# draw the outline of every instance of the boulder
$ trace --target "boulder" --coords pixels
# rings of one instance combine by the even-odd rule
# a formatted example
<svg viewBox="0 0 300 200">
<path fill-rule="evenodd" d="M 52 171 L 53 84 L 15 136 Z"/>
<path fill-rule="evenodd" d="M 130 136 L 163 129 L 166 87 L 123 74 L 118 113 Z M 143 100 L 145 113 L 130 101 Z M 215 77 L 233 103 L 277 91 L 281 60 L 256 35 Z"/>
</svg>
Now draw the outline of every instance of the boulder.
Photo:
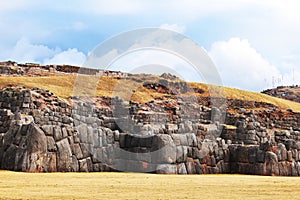
<svg viewBox="0 0 300 200">
<path fill-rule="evenodd" d="M 159 174 L 177 174 L 177 166 L 172 164 L 159 164 L 156 169 L 156 173 Z"/>
</svg>

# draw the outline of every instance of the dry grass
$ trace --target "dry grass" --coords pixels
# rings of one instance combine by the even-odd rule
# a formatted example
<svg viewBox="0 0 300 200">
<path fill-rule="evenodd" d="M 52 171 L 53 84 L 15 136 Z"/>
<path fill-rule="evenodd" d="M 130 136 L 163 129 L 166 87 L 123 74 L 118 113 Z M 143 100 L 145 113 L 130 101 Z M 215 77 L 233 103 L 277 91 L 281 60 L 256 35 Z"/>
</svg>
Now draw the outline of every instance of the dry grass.
<svg viewBox="0 0 300 200">
<path fill-rule="evenodd" d="M 145 102 L 161 97 L 165 96 L 165 94 L 154 92 L 142 86 L 143 82 L 138 82 L 132 79 L 119 79 L 108 77 L 101 77 L 100 80 L 94 76 L 80 76 L 80 77 L 69 75 L 64 76 L 55 76 L 33 77 L 20 77 L 6 76 L 0 77 L 0 87 L 11 85 L 24 85 L 28 87 L 37 87 L 50 90 L 58 96 L 65 98 L 76 95 L 76 96 L 85 95 L 93 96 L 93 95 L 110 97 L 113 96 L 118 96 L 123 98 L 123 99 L 141 102 Z M 201 83 L 190 83 L 191 87 L 203 89 L 204 93 L 200 96 L 219 96 L 236 99 L 251 101 L 265 102 L 270 103 L 283 109 L 292 109 L 293 111 L 300 112 L 300 104 L 295 102 L 273 97 L 263 94 L 254 92 L 250 92 L 232 88 L 209 85 Z M 155 79 L 155 76 L 149 76 L 148 79 Z"/>
<path fill-rule="evenodd" d="M 238 99 L 245 100 L 253 101 L 254 100 L 259 102 L 263 102 L 270 103 L 281 108 L 285 110 L 290 108 L 291 109 L 295 111 L 300 111 L 300 104 L 295 102 L 279 98 L 269 96 L 269 95 L 264 94 L 260 93 L 252 92 L 230 88 L 225 87 L 225 91 L 228 98 Z"/>
<path fill-rule="evenodd" d="M 296 112 L 300 112 L 300 103 L 295 102 L 279 98 L 274 97 L 264 94 L 256 92 L 252 92 L 233 88 L 223 87 L 211 85 L 209 85 L 201 83 L 190 83 L 192 87 L 197 88 L 204 90 L 203 96 L 211 96 L 209 95 L 216 96 L 221 95 L 227 98 L 234 99 L 236 99 L 250 101 L 264 102 L 272 104 L 284 110 L 291 109 Z"/>
<path fill-rule="evenodd" d="M 0 78 L 0 87 L 3 87 L 11 85 L 17 85 L 26 86 L 32 88 L 32 87 L 36 87 L 52 91 L 53 92 L 57 95 L 62 97 L 66 97 L 70 96 L 73 92 L 73 87 L 76 77 L 74 76 L 54 76 L 34 77 L 21 77 L 3 76 L 1 77 Z"/>
<path fill-rule="evenodd" d="M 36 173 L 38 174 L 0 171 L 0 199 L 273 199 L 295 199 L 299 198 L 300 192 L 300 179 L 296 177 L 270 177 L 256 176 L 234 175 L 163 175 L 130 173 Z"/>
</svg>

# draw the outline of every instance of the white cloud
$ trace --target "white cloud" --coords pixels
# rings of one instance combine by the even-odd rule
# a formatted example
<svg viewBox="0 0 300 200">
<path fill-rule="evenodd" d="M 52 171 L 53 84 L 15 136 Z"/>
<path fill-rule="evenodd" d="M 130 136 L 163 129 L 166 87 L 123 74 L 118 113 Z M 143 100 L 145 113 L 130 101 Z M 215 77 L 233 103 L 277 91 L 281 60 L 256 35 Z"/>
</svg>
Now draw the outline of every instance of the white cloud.
<svg viewBox="0 0 300 200">
<path fill-rule="evenodd" d="M 286 57 L 285 61 L 281 63 L 280 69 L 281 69 L 282 76 L 281 79 L 282 79 L 281 84 L 284 85 L 300 85 L 300 80 L 299 59 L 299 55 L 291 55 L 287 57 Z"/>
<path fill-rule="evenodd" d="M 28 39 L 24 37 L 17 41 L 14 47 L 10 49 L 6 49 L 6 51 L 1 55 L 0 59 L 5 60 L 10 60 L 15 61 L 21 63 L 25 63 L 30 62 L 44 64 L 67 64 L 76 65 L 80 66 L 85 61 L 86 57 L 83 53 L 74 48 L 71 48 L 65 51 L 60 50 L 62 49 L 56 48 L 52 49 L 45 45 L 37 44 L 32 44 Z"/>
<path fill-rule="evenodd" d="M 131 73 L 144 73 L 160 75 L 166 72 L 173 74 L 179 77 L 184 80 L 194 81 L 196 80 L 200 81 L 203 80 L 200 74 L 195 71 L 192 66 L 180 57 L 167 51 L 155 49 L 156 50 L 150 49 L 139 49 L 141 50 L 134 51 L 130 53 L 120 57 L 113 62 L 109 69 L 112 70 L 123 71 Z"/>
<path fill-rule="evenodd" d="M 182 25 L 174 24 L 163 24 L 158 28 L 170 30 L 183 34 L 186 30 L 186 27 Z"/>
<path fill-rule="evenodd" d="M 5 54 L 6 54 L 7 59 L 13 60 L 15 61 L 24 63 L 25 62 L 39 62 L 46 57 L 51 57 L 53 56 L 61 50 L 57 49 L 51 49 L 48 47 L 44 45 L 39 45 L 31 44 L 29 40 L 23 37 L 19 40 L 18 40 L 16 44 L 12 49 L 8 49 Z"/>
<path fill-rule="evenodd" d="M 51 58 L 47 58 L 44 60 L 44 64 L 68 64 L 72 65 L 81 66 L 84 62 L 86 58 L 86 57 L 83 53 L 78 51 L 77 49 L 73 48 L 59 53 L 55 55 Z"/>
<path fill-rule="evenodd" d="M 0 60 L 12 59 L 21 62 L 30 62 L 71 61 L 62 57 L 68 58 L 72 54 L 82 58 L 79 51 L 87 48 L 86 42 L 73 43 L 78 50 L 69 49 L 64 53 L 59 48 L 55 49 L 42 45 L 34 44 L 24 38 L 15 43 L 20 37 L 25 36 L 31 40 L 54 45 L 61 44 L 65 46 L 70 43 L 69 35 L 71 31 L 75 38 L 87 39 L 91 44 L 96 44 L 110 35 L 122 30 L 134 29 L 135 24 L 140 27 L 149 25 L 153 26 L 162 24 L 161 27 L 169 29 L 192 36 L 194 41 L 205 43 L 206 48 L 214 41 L 234 36 L 249 39 L 247 40 L 215 42 L 210 51 L 219 67 L 226 84 L 246 89 L 259 90 L 263 87 L 272 87 L 272 74 L 283 74 L 284 83 L 291 83 L 292 77 L 291 72 L 294 68 L 294 78 L 296 82 L 300 64 L 300 42 L 299 38 L 300 30 L 300 4 L 295 0 L 238 0 L 184 0 L 166 0 L 162 1 L 156 0 L 149 1 L 129 0 L 89 0 L 85 1 L 79 0 L 54 2 L 50 0 L 10 0 L 0 2 L 0 25 L 1 29 L 0 38 Z M 245 66 L 250 66 L 254 69 L 247 71 Z M 118 26 L 110 26 L 108 25 L 118 22 Z M 237 59 L 230 53 L 239 55 Z M 225 72 L 228 68 L 230 72 Z M 227 50 L 232 48 L 236 50 Z M 98 33 L 99 37 L 95 37 Z"/>
<path fill-rule="evenodd" d="M 93 51 L 88 53 L 88 59 L 84 62 L 83 66 L 93 68 L 99 68 L 106 69 L 111 62 L 119 56 L 119 54 L 117 50 L 116 49 L 112 49 L 112 50 L 108 52 L 104 55 L 100 56 L 97 55 L 97 52 Z"/>
<path fill-rule="evenodd" d="M 209 53 L 216 65 L 220 74 L 224 84 L 228 86 L 251 90 L 258 91 L 272 86 L 272 79 L 276 79 L 281 76 L 280 72 L 276 67 L 272 65 L 259 54 L 250 44 L 247 40 L 243 40 L 239 38 L 232 38 L 227 41 L 220 41 L 213 44 Z"/>
<path fill-rule="evenodd" d="M 193 41 L 186 37 L 180 34 L 160 29 L 144 29 L 136 31 L 126 32 L 108 40 L 97 47 L 89 56 L 85 65 L 93 67 L 96 66 L 104 67 L 104 68 L 113 62 L 119 61 L 118 66 L 114 63 L 113 63 L 117 70 L 127 70 L 132 71 L 132 66 L 136 67 L 154 64 L 157 65 L 170 66 L 174 67 L 173 70 L 175 70 L 187 80 L 192 81 L 204 81 L 207 83 L 222 85 L 221 81 L 213 64 L 203 49 Z M 123 63 L 119 63 L 121 59 Z"/>
</svg>

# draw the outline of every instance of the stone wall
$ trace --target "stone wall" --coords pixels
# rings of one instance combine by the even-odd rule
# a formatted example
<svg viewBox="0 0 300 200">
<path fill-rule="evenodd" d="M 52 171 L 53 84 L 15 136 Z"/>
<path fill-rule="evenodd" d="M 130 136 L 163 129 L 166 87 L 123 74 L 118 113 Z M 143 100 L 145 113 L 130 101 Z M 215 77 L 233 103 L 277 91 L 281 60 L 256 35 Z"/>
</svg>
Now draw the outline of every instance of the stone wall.
<svg viewBox="0 0 300 200">
<path fill-rule="evenodd" d="M 119 78 L 129 76 L 127 75 L 129 74 L 118 71 L 103 70 L 94 68 L 88 68 L 76 66 L 68 65 L 41 65 L 33 63 L 30 63 L 22 64 L 10 61 L 6 61 L 8 62 L 0 62 L 0 75 L 5 76 L 47 76 L 55 74 L 58 75 L 74 74 L 93 75 L 104 76 L 115 77 Z"/>
<path fill-rule="evenodd" d="M 126 171 L 160 173 L 193 174 L 239 173 L 243 174 L 300 176 L 300 149 L 299 114 L 271 108 L 263 111 L 248 111 L 241 109 L 240 113 L 236 114 L 226 113 L 226 124 L 221 124 L 217 121 L 219 113 L 215 107 L 211 108 L 197 104 L 192 101 L 170 100 L 157 100 L 144 104 L 132 102 L 124 102 L 119 98 L 75 99 L 67 101 L 54 96 L 51 92 L 35 88 L 12 87 L 0 90 L 0 168 L 17 171 L 42 172 L 60 172 L 79 171 L 83 172 L 102 171 Z"/>
</svg>

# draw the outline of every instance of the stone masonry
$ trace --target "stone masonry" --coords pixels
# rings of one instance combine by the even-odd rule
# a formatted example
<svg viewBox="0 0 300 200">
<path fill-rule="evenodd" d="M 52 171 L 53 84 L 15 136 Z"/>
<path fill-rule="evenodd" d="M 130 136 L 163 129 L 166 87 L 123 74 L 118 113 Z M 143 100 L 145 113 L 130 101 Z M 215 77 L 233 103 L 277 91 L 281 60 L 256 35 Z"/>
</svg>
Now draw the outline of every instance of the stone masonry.
<svg viewBox="0 0 300 200">
<path fill-rule="evenodd" d="M 86 172 L 121 171 L 181 174 L 207 174 L 230 173 L 266 175 L 300 176 L 300 114 L 289 111 L 283 111 L 266 104 L 266 109 L 259 111 L 241 109 L 236 113 L 222 112 L 215 107 L 208 107 L 192 101 L 183 101 L 179 99 L 161 100 L 156 100 L 146 103 L 126 102 L 118 98 L 108 98 L 82 99 L 75 97 L 69 100 L 60 99 L 50 92 L 37 88 L 11 87 L 0 90 L 0 169 L 30 172 Z M 224 122 L 220 121 L 222 117 L 226 118 Z M 147 87 L 154 87 L 147 83 Z"/>
</svg>

